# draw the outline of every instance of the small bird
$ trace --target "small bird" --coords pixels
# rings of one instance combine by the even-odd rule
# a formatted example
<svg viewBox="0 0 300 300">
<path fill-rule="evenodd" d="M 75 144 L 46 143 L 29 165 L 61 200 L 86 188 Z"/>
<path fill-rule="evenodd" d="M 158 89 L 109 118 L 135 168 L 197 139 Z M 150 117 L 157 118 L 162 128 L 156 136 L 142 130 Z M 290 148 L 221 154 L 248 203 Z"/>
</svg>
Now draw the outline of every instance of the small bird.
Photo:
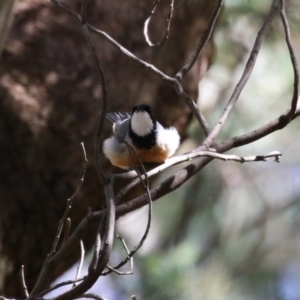
<svg viewBox="0 0 300 300">
<path fill-rule="evenodd" d="M 113 165 L 123 169 L 129 169 L 135 166 L 139 160 L 134 156 L 138 155 L 140 159 L 143 163 L 161 163 L 174 154 L 180 143 L 180 137 L 175 127 L 165 128 L 158 122 L 155 119 L 152 113 L 150 106 L 146 104 L 138 104 L 133 107 L 132 114 L 116 112 L 107 113 L 106 116 L 109 120 L 113 122 L 113 136 L 105 140 L 103 144 L 103 152 Z M 134 150 L 133 152 L 130 148 Z"/>
</svg>

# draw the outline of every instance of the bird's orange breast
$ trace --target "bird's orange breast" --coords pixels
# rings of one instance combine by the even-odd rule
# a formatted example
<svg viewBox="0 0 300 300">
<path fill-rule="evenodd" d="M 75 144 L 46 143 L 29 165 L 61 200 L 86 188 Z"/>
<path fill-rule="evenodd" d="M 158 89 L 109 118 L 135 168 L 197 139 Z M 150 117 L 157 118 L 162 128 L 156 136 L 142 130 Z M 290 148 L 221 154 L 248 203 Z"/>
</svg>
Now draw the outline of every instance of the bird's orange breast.
<svg viewBox="0 0 300 300">
<path fill-rule="evenodd" d="M 170 152 L 167 148 L 157 145 L 149 149 L 140 149 L 134 148 L 134 151 L 127 151 L 117 156 L 113 157 L 113 159 L 111 159 L 112 164 L 117 166 L 121 168 L 129 168 L 140 164 L 140 161 L 141 160 L 144 163 L 161 163 L 165 161 L 169 156 Z M 136 153 L 138 155 L 140 159 L 140 160 L 136 157 Z"/>
</svg>

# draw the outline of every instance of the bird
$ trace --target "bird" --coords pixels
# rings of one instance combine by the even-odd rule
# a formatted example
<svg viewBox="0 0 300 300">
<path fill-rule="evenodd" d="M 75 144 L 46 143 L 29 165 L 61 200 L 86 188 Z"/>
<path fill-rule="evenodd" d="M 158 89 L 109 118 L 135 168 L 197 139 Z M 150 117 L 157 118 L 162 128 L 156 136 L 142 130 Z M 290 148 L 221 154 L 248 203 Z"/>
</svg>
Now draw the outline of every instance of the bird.
<svg viewBox="0 0 300 300">
<path fill-rule="evenodd" d="M 123 169 L 132 169 L 140 161 L 143 163 L 162 163 L 167 159 L 173 155 L 179 146 L 180 142 L 180 137 L 175 127 L 165 128 L 156 120 L 149 105 L 145 104 L 138 104 L 132 107 L 132 113 L 114 112 L 106 113 L 106 118 L 113 122 L 113 135 L 103 142 L 103 152 L 113 165 Z M 135 156 L 138 155 L 139 159 Z"/>
</svg>

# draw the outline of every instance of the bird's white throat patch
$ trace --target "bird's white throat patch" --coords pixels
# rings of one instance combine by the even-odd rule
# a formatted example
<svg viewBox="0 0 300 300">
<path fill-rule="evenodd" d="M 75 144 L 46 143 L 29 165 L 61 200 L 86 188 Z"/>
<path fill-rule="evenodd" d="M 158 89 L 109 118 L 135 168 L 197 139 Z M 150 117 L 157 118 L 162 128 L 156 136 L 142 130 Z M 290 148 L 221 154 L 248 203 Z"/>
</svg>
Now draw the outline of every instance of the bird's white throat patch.
<svg viewBox="0 0 300 300">
<path fill-rule="evenodd" d="M 153 129 L 154 125 L 152 120 L 148 113 L 143 111 L 137 111 L 139 112 L 134 112 L 131 118 L 131 127 L 134 133 L 140 136 L 145 136 L 149 134 L 150 134 Z"/>
</svg>

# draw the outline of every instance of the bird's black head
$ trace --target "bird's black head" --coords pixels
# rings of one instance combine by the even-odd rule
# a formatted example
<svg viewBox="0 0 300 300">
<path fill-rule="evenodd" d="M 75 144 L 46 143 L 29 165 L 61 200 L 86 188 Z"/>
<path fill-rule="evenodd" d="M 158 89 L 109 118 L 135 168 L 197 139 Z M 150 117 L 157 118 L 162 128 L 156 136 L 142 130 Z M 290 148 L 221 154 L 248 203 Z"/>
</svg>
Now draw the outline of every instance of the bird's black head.
<svg viewBox="0 0 300 300">
<path fill-rule="evenodd" d="M 139 112 L 139 111 L 143 112 L 147 112 L 151 117 L 153 117 L 151 107 L 149 105 L 145 104 L 138 104 L 134 106 L 133 106 L 132 110 L 132 114 L 136 113 L 134 112 Z"/>
<path fill-rule="evenodd" d="M 139 104 L 134 106 L 132 110 L 132 114 L 129 127 L 129 135 L 134 145 L 138 148 L 149 149 L 153 147 L 156 143 L 156 130 L 157 128 L 156 121 L 152 113 L 150 106 L 146 104 Z"/>
</svg>

